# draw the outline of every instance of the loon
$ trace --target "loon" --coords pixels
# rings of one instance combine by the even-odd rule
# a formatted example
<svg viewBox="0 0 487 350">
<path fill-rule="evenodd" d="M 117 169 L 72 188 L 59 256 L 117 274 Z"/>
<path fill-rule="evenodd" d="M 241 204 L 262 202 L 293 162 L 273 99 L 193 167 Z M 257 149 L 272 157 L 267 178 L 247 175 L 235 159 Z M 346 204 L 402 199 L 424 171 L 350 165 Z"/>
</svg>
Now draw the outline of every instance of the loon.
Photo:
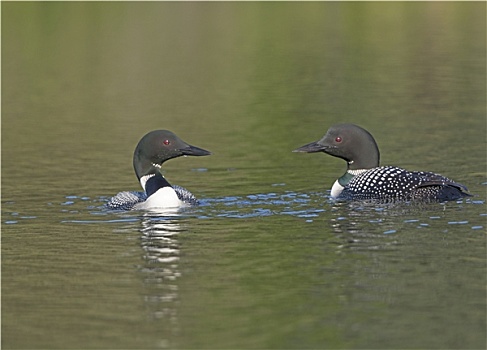
<svg viewBox="0 0 487 350">
<path fill-rule="evenodd" d="M 170 159 L 182 156 L 204 156 L 212 154 L 208 151 L 188 144 L 182 140 L 172 132 L 167 130 L 156 130 L 148 133 L 139 141 L 134 152 L 133 159 L 133 164 L 136 175 L 144 191 L 145 192 L 120 192 L 109 200 L 106 205 L 110 209 L 128 210 L 135 209 L 176 208 L 198 204 L 198 201 L 192 193 L 182 187 L 175 185 L 170 185 L 161 173 L 161 165 L 166 161 Z"/>
<path fill-rule="evenodd" d="M 376 142 L 371 134 L 363 128 L 353 124 L 338 124 L 331 126 L 323 138 L 318 141 L 307 144 L 292 151 L 306 153 L 323 152 L 347 161 L 347 170 L 343 176 L 336 180 L 331 189 L 331 195 L 332 199 L 357 200 L 374 200 L 387 202 L 402 201 L 435 202 L 441 202 L 460 199 L 464 197 L 471 196 L 465 186 L 441 175 L 429 172 L 415 171 L 410 171 L 394 166 L 379 166 L 380 153 Z"/>
</svg>

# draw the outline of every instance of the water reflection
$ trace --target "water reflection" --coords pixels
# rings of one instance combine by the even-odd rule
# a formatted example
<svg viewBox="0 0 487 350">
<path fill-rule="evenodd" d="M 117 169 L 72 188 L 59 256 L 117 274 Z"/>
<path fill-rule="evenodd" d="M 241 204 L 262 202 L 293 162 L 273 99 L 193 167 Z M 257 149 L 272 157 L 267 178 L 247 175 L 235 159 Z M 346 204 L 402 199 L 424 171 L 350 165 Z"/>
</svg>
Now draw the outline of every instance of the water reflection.
<svg viewBox="0 0 487 350">
<path fill-rule="evenodd" d="M 375 203 L 359 203 L 335 202 L 330 205 L 331 207 L 332 217 L 330 221 L 335 233 L 342 234 L 340 233 L 357 234 L 366 231 L 367 226 L 374 225 L 374 232 L 378 233 L 377 227 L 383 227 L 383 233 L 385 234 L 394 232 L 397 230 L 389 226 L 390 218 L 404 214 L 405 209 L 392 205 L 378 205 Z"/>
<path fill-rule="evenodd" d="M 453 316 L 442 314 L 447 305 L 451 305 L 463 291 L 447 292 L 453 280 L 457 286 L 469 285 L 478 290 L 484 286 L 483 280 L 477 277 L 483 270 L 483 260 L 471 258 L 482 256 L 481 252 L 472 253 L 479 231 L 469 235 L 469 228 L 484 227 L 485 216 L 473 217 L 474 209 L 485 214 L 485 202 L 467 200 L 460 202 L 419 207 L 404 205 L 383 205 L 329 201 L 326 193 L 285 191 L 203 199 L 201 206 L 178 211 L 146 212 L 138 211 L 120 212 L 108 211 L 103 205 L 107 199 L 100 197 L 87 201 L 85 196 L 69 196 L 45 206 L 50 210 L 57 208 L 61 215 L 61 222 L 70 224 L 80 232 L 79 237 L 85 243 L 88 226 L 99 229 L 99 234 L 90 235 L 115 244 L 127 260 L 120 271 L 120 254 L 113 256 L 103 280 L 109 280 L 115 270 L 135 278 L 136 284 L 128 283 L 121 303 L 137 302 L 137 322 L 143 325 L 145 334 L 150 334 L 149 347 L 169 348 L 188 347 L 186 334 L 204 338 L 203 333 L 233 339 L 239 336 L 229 331 L 215 332 L 212 325 L 230 323 L 236 329 L 252 316 L 252 327 L 258 317 L 279 307 L 261 302 L 272 292 L 279 305 L 292 305 L 299 297 L 300 308 L 304 310 L 311 304 L 302 294 L 318 296 L 312 299 L 314 314 L 298 315 L 297 320 L 306 317 L 311 320 L 310 333 L 320 334 L 321 328 L 313 325 L 335 322 L 335 315 L 341 317 L 346 333 L 363 345 L 369 334 L 382 334 L 376 343 L 395 344 L 395 337 L 409 337 L 409 332 L 396 334 L 387 331 L 390 322 L 395 330 L 414 329 L 422 311 L 415 312 L 412 307 L 429 308 L 451 322 L 464 311 L 458 306 Z M 455 253 L 476 275 L 452 274 L 447 271 L 460 271 L 464 268 L 449 259 Z M 12 204 L 8 206 L 13 218 L 26 217 L 16 207 Z M 228 314 L 229 305 L 248 312 L 237 316 Z M 223 251 L 222 259 L 217 264 L 210 258 Z M 118 233 L 124 233 L 130 241 L 126 246 Z M 366 322 L 360 315 L 366 314 L 376 322 Z M 103 248 L 94 261 L 107 255 Z M 421 327 L 430 332 L 435 331 L 426 323 Z M 335 297 L 337 301 L 334 305 L 324 301 Z M 455 234 L 445 235 L 446 230 L 457 230 Z M 282 319 L 277 317 L 271 321 L 278 324 Z M 186 286 L 198 286 L 197 292 Z M 95 243 L 89 251 L 97 251 Z M 182 255 L 182 236 L 185 250 Z M 472 284 L 476 278 L 482 283 Z M 117 234 L 103 235 L 104 231 Z"/>
<path fill-rule="evenodd" d="M 410 240 L 414 241 L 413 246 L 415 246 L 419 237 L 436 240 L 451 232 L 461 232 L 462 235 L 467 234 L 469 230 L 479 230 L 484 228 L 480 217 L 471 221 L 457 218 L 464 218 L 468 211 L 476 210 L 478 205 L 484 205 L 483 201 L 467 199 L 455 202 L 422 204 L 416 203 L 398 203 L 382 204 L 362 202 L 330 202 L 329 224 L 333 233 L 343 242 L 338 248 L 341 253 L 345 249 L 356 252 L 383 251 L 397 250 L 399 245 L 406 244 L 411 244 Z"/>
<path fill-rule="evenodd" d="M 169 346 L 169 339 L 179 333 L 178 311 L 179 297 L 179 290 L 178 281 L 181 277 L 181 273 L 179 268 L 180 254 L 180 245 L 178 237 L 183 230 L 178 220 L 178 215 L 177 211 L 166 211 L 162 212 L 153 212 L 147 213 L 142 217 L 141 226 L 141 246 L 143 250 L 144 263 L 141 267 L 140 271 L 143 277 L 144 285 L 147 291 L 144 299 L 148 306 L 150 318 L 164 320 L 167 327 L 161 335 L 164 335 L 166 339 L 162 339 L 159 345 L 163 347 Z"/>
</svg>

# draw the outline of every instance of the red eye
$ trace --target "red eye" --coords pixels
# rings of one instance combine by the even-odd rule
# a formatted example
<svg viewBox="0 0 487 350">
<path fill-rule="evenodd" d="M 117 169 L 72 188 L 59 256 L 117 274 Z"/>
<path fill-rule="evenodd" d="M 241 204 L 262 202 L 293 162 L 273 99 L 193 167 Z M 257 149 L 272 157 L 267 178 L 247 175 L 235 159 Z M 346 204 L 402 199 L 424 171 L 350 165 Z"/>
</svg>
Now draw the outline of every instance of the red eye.
<svg viewBox="0 0 487 350">
<path fill-rule="evenodd" d="M 164 146 L 165 145 L 169 145 L 171 142 L 167 139 L 163 141 Z"/>
<path fill-rule="evenodd" d="M 335 138 L 335 140 L 338 144 L 339 143 L 342 141 L 342 138 L 338 136 L 338 137 Z"/>
</svg>

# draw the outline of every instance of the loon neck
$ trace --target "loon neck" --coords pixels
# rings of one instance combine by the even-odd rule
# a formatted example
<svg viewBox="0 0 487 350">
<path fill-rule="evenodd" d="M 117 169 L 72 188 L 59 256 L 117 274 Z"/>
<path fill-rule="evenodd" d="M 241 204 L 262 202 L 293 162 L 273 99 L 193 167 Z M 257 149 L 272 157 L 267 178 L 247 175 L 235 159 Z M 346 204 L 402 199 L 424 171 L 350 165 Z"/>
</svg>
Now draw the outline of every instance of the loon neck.
<svg viewBox="0 0 487 350">
<path fill-rule="evenodd" d="M 147 195 L 147 197 L 151 196 L 152 194 L 156 192 L 160 189 L 164 187 L 172 187 L 169 183 L 162 175 L 160 172 L 156 172 L 158 173 L 154 173 L 143 176 L 140 179 L 140 183 Z"/>
<path fill-rule="evenodd" d="M 357 169 L 353 170 L 348 168 L 344 175 L 341 176 L 338 180 L 339 184 L 344 187 L 348 184 L 353 177 L 369 170 L 371 169 Z"/>
<path fill-rule="evenodd" d="M 354 160 L 345 159 L 347 162 L 347 171 L 357 172 L 361 172 L 365 170 L 374 168 L 379 167 L 379 160 L 380 154 L 377 148 L 376 152 L 367 152 L 366 154 L 358 156 L 354 156 Z M 362 149 L 359 151 L 361 152 L 364 150 Z"/>
<path fill-rule="evenodd" d="M 159 164 L 151 161 L 147 159 L 137 159 L 134 155 L 133 165 L 136 175 L 140 182 L 143 177 L 150 177 L 154 175 L 159 174 L 161 170 L 162 163 Z"/>
</svg>

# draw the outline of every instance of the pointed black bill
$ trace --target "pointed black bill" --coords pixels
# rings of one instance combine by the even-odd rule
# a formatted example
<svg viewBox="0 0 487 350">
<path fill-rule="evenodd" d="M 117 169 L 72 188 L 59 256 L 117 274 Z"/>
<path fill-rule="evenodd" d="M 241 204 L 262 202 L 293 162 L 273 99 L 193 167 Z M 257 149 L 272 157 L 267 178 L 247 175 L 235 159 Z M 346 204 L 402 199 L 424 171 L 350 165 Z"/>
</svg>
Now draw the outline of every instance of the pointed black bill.
<svg viewBox="0 0 487 350">
<path fill-rule="evenodd" d="M 317 142 L 314 142 L 307 144 L 294 150 L 293 151 L 293 152 L 297 152 L 312 153 L 325 151 L 326 147 L 327 146 L 322 145 Z"/>
<path fill-rule="evenodd" d="M 183 155 L 188 156 L 204 156 L 211 155 L 211 152 L 208 151 L 204 149 L 195 146 L 187 145 L 189 146 L 179 149 L 179 150 Z"/>
</svg>

